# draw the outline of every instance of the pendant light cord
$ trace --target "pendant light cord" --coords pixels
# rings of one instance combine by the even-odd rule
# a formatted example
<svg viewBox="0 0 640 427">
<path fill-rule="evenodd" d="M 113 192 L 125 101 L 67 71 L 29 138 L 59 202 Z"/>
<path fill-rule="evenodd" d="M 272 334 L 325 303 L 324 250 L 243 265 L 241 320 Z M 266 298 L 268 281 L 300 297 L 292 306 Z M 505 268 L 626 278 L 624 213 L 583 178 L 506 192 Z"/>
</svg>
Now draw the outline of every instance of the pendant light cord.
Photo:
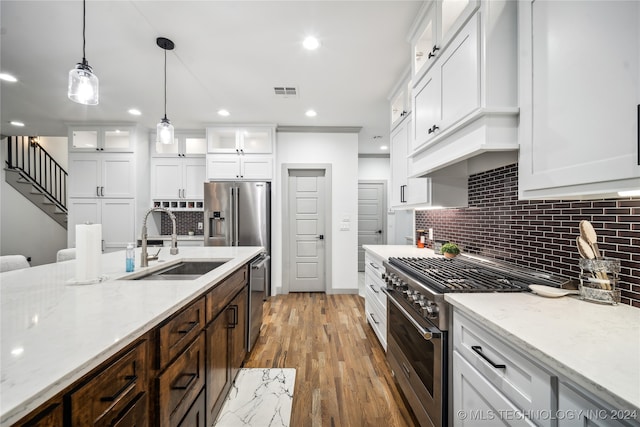
<svg viewBox="0 0 640 427">
<path fill-rule="evenodd" d="M 86 40 L 85 34 L 86 22 L 86 0 L 83 0 L 83 30 L 82 28 L 83 36 L 83 64 L 87 63 L 86 62 L 85 52 Z"/>
<path fill-rule="evenodd" d="M 164 118 L 166 121 L 167 115 L 166 116 L 167 95 L 167 52 L 165 48 L 164 50 Z"/>
</svg>

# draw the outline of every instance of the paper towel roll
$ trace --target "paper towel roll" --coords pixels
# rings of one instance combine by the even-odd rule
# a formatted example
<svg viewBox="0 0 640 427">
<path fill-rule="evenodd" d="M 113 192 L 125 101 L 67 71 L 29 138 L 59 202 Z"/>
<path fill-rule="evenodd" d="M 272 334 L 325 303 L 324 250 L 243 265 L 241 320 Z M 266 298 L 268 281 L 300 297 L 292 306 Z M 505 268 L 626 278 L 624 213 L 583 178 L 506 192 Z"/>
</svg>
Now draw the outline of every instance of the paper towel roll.
<svg viewBox="0 0 640 427">
<path fill-rule="evenodd" d="M 76 282 L 89 282 L 99 279 L 101 272 L 101 234 L 101 224 L 78 224 L 76 227 Z"/>
</svg>

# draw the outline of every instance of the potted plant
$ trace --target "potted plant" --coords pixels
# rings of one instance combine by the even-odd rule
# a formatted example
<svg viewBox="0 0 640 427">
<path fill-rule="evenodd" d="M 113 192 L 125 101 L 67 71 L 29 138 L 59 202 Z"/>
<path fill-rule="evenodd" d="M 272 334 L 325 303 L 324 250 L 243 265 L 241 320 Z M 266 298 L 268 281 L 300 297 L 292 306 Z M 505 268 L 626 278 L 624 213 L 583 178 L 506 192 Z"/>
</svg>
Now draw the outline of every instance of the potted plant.
<svg viewBox="0 0 640 427">
<path fill-rule="evenodd" d="M 440 251 L 447 258 L 453 258 L 457 256 L 460 252 L 460 250 L 458 246 L 454 243 L 450 242 L 443 244 Z"/>
</svg>

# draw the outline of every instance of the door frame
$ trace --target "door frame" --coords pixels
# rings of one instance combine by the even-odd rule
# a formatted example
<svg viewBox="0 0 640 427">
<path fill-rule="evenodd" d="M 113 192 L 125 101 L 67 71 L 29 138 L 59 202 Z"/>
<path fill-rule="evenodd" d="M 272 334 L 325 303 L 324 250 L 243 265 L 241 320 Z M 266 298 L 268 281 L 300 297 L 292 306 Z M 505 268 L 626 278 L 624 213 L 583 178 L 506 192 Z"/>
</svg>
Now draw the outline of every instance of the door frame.
<svg viewBox="0 0 640 427">
<path fill-rule="evenodd" d="M 290 217 L 289 212 L 289 170 L 324 170 L 325 176 L 325 254 L 325 293 L 331 293 L 332 285 L 332 279 L 331 275 L 332 269 L 332 194 L 332 165 L 324 163 L 312 164 L 282 163 L 281 176 L 282 196 L 281 200 L 282 206 L 282 283 L 281 294 L 288 294 L 290 286 L 289 275 L 289 266 L 290 249 L 288 244 L 290 235 L 289 228 Z"/>
<path fill-rule="evenodd" d="M 358 180 L 358 189 L 360 186 L 360 184 L 381 184 L 383 191 L 383 197 L 382 204 L 384 208 L 382 216 L 382 235 L 383 233 L 382 245 L 386 245 L 388 240 L 387 218 L 389 209 L 387 203 L 387 180 L 370 180 L 364 179 L 362 180 Z M 360 218 L 360 213 L 358 210 L 358 222 Z"/>
</svg>

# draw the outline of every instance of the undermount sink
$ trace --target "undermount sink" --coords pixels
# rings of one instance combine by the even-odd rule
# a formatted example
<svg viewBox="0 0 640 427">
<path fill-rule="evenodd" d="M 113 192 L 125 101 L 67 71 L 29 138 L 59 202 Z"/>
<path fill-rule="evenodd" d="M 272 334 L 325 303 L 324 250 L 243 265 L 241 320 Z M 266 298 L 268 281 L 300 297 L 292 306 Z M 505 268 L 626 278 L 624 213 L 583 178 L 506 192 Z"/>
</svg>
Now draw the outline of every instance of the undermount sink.
<svg viewBox="0 0 640 427">
<path fill-rule="evenodd" d="M 225 264 L 229 260 L 221 260 L 215 261 L 204 260 L 200 261 L 183 261 L 166 267 L 159 270 L 151 271 L 141 275 L 135 275 L 123 277 L 124 280 L 193 280 Z"/>
</svg>

